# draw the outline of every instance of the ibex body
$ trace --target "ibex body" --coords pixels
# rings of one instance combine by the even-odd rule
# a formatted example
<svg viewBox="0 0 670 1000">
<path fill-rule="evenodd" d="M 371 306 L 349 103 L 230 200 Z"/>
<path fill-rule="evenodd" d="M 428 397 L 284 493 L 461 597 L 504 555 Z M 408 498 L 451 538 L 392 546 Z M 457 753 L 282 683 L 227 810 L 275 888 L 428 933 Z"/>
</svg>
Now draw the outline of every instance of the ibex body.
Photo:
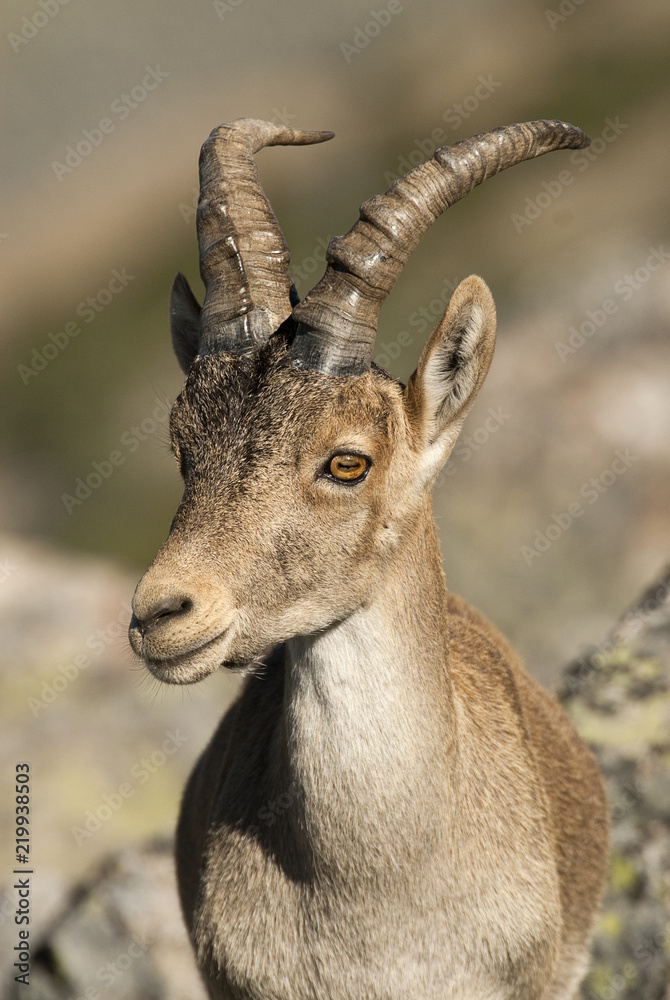
<svg viewBox="0 0 670 1000">
<path fill-rule="evenodd" d="M 206 295 L 202 311 L 181 277 L 172 292 L 172 340 L 188 379 L 170 418 L 173 443 L 186 488 L 168 539 L 136 590 L 130 642 L 156 676 L 169 683 L 193 683 L 221 666 L 249 669 L 250 676 L 189 779 L 178 829 L 177 863 L 183 909 L 201 969 L 212 998 L 267 1000 L 429 1000 L 574 1000 L 585 970 L 606 860 L 607 823 L 602 785 L 594 761 L 558 705 L 531 680 L 501 637 L 480 615 L 445 589 L 428 491 L 451 449 L 490 364 L 495 334 L 494 302 L 479 277 L 461 283 L 406 388 L 370 363 L 379 309 L 420 235 L 439 213 L 495 171 L 553 148 L 584 145 L 583 133 L 556 121 L 511 126 L 445 149 L 364 207 L 351 233 L 330 243 L 326 275 L 300 304 L 287 275 L 288 251 L 256 177 L 252 154 L 264 145 L 317 142 L 330 133 L 301 133 L 252 120 L 216 129 L 203 148 L 198 232 Z"/>
</svg>

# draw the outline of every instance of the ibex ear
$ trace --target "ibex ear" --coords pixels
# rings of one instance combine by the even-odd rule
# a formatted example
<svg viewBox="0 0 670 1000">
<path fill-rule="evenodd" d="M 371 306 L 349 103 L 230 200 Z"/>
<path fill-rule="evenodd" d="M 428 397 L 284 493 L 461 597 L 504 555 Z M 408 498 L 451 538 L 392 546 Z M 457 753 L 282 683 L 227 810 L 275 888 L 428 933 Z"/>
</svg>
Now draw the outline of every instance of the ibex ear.
<svg viewBox="0 0 670 1000">
<path fill-rule="evenodd" d="M 170 321 L 172 345 L 181 368 L 187 374 L 198 351 L 199 345 L 199 320 L 201 309 L 186 279 L 182 274 L 178 273 L 173 283 L 170 295 Z"/>
<path fill-rule="evenodd" d="M 492 358 L 495 340 L 496 316 L 492 295 L 483 280 L 476 276 L 470 276 L 461 282 L 453 294 L 444 317 L 432 335 L 422 354 L 416 371 L 409 381 L 405 391 L 407 412 L 422 458 L 426 482 L 434 477 L 448 457 L 458 436 L 464 419 L 476 397 L 486 375 Z"/>
</svg>

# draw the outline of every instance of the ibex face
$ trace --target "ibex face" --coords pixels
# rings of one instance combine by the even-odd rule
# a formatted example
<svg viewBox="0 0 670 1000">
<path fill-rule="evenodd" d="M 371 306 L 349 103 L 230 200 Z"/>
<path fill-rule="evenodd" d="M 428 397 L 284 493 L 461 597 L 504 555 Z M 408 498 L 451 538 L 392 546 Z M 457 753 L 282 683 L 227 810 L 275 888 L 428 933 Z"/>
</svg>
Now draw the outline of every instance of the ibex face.
<svg viewBox="0 0 670 1000">
<path fill-rule="evenodd" d="M 173 345 L 188 378 L 171 414 L 172 443 L 185 481 L 185 493 L 168 539 L 137 588 L 130 637 L 134 649 L 162 681 L 191 684 L 219 667 L 247 665 L 268 646 L 295 635 L 315 633 L 364 605 L 426 498 L 426 489 L 447 457 L 489 365 L 496 330 L 492 296 L 481 279 L 472 277 L 461 283 L 406 389 L 371 364 L 379 308 L 425 228 L 446 208 L 495 171 L 550 149 L 585 144 L 584 134 L 562 123 L 542 122 L 501 129 L 446 149 L 361 208 L 361 217 L 349 234 L 330 243 L 326 275 L 299 305 L 287 274 L 288 252 L 274 215 L 259 186 L 252 154 L 264 145 L 321 142 L 332 134 L 300 132 L 250 120 L 218 128 L 203 147 L 198 228 L 205 299 L 202 312 L 184 279 L 178 275 L 171 299 Z"/>
<path fill-rule="evenodd" d="M 445 321 L 428 349 L 420 372 L 405 390 L 378 369 L 348 378 L 302 371 L 289 364 L 285 337 L 275 337 L 254 356 L 206 355 L 195 360 L 171 416 L 172 443 L 185 481 L 185 493 L 166 544 L 137 589 L 134 606 L 137 621 L 130 633 L 135 648 L 161 680 L 183 684 L 196 681 L 221 665 L 244 665 L 270 645 L 295 635 L 312 633 L 344 618 L 367 601 L 426 497 L 425 488 L 448 455 L 466 410 L 487 369 L 493 347 L 495 321 L 491 296 L 481 280 L 472 277 L 460 287 Z M 458 351 L 461 355 L 448 401 L 440 391 L 440 414 L 425 393 L 431 377 L 439 378 L 438 365 L 448 370 Z"/>
</svg>

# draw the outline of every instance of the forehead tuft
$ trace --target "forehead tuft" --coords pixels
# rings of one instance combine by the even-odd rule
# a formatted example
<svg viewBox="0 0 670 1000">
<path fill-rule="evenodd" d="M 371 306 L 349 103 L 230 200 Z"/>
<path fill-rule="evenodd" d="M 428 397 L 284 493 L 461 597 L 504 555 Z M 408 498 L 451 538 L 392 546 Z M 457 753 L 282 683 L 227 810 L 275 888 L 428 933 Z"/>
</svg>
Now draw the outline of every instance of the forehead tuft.
<svg viewBox="0 0 670 1000">
<path fill-rule="evenodd" d="M 297 433 L 300 428 L 313 429 L 317 423 L 345 421 L 364 425 L 387 426 L 393 413 L 401 403 L 401 387 L 382 373 L 371 371 L 357 377 L 342 377 L 295 369 L 286 362 L 285 351 L 271 342 L 254 355 L 237 356 L 213 354 L 197 358 L 190 370 L 184 386 L 173 407 L 170 430 L 178 442 L 221 438 L 217 432 L 224 432 L 228 440 L 232 432 L 239 439 L 248 437 L 254 427 L 262 425 L 265 438 L 276 438 Z"/>
</svg>

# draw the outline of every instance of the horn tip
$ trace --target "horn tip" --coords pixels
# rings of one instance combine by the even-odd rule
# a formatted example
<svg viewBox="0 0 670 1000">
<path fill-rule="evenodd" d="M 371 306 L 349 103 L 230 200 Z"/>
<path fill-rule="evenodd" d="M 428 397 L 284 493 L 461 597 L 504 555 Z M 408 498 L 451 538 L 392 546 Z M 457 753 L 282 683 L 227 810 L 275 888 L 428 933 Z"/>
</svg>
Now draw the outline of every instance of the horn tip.
<svg viewBox="0 0 670 1000">
<path fill-rule="evenodd" d="M 545 120 L 539 123 L 554 130 L 562 132 L 566 137 L 568 141 L 568 148 L 580 149 L 589 146 L 591 142 L 591 137 L 579 127 L 562 120 Z"/>
</svg>

